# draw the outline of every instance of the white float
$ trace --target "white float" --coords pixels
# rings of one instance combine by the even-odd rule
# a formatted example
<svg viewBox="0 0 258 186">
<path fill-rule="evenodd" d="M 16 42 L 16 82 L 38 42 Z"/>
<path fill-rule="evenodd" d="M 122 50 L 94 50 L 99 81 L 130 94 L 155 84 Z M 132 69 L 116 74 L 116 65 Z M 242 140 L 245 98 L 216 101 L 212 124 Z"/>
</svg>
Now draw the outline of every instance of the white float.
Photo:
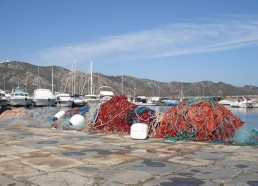
<svg viewBox="0 0 258 186">
<path fill-rule="evenodd" d="M 56 120 L 57 120 L 64 116 L 65 112 L 66 111 L 60 111 L 53 116 L 55 121 Z"/>
<path fill-rule="evenodd" d="M 80 127 L 84 125 L 85 125 L 85 119 L 82 115 L 78 114 L 74 115 L 70 120 L 70 125 L 71 125 L 76 128 Z"/>
<path fill-rule="evenodd" d="M 146 139 L 148 136 L 148 125 L 143 123 L 136 123 L 132 125 L 131 128 L 130 135 L 131 133 L 131 138 L 134 139 Z"/>
</svg>

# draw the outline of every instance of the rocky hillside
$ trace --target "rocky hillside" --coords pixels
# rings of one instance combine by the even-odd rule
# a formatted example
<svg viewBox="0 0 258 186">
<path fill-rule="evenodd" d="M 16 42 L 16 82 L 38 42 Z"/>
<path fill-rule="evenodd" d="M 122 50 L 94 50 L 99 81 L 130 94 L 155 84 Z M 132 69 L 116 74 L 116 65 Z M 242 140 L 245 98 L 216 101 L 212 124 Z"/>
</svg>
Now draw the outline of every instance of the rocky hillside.
<svg viewBox="0 0 258 186">
<path fill-rule="evenodd" d="M 100 86 L 111 86 L 116 94 L 123 94 L 133 96 L 133 95 L 158 96 L 178 97 L 180 94 L 186 96 L 216 96 L 249 95 L 258 95 L 258 87 L 251 86 L 237 87 L 222 82 L 216 83 L 208 81 L 197 82 L 195 83 L 171 82 L 160 82 L 152 80 L 135 78 L 136 77 L 124 76 L 109 76 L 99 73 L 93 73 L 93 90 L 95 94 L 98 94 Z M 45 88 L 52 89 L 52 68 L 53 70 L 53 88 L 54 92 L 59 91 L 64 91 L 69 93 L 88 94 L 90 93 L 90 86 L 89 75 L 78 71 L 75 73 L 62 67 L 54 66 L 49 66 L 45 67 L 41 66 L 37 66 L 23 62 L 13 61 L 11 62 L 4 62 L 0 63 L 0 89 L 10 90 L 18 86 L 21 88 L 25 87 L 32 95 L 34 89 L 39 88 Z M 123 86 L 121 85 L 123 80 Z"/>
</svg>

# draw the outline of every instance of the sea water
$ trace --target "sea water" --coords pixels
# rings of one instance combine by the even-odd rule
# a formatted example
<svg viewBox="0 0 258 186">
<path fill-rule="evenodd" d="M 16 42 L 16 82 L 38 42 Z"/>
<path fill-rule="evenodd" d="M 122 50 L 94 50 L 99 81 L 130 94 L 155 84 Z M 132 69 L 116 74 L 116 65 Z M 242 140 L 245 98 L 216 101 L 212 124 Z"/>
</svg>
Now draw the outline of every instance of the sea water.
<svg viewBox="0 0 258 186">
<path fill-rule="evenodd" d="M 257 130 L 258 130 L 258 108 L 235 108 L 227 107 L 227 109 L 231 110 L 233 114 L 246 123 L 243 124 L 245 125 L 243 126 L 251 128 Z M 157 112 L 167 113 L 165 112 L 171 107 L 169 106 L 147 106 L 151 109 Z"/>
<path fill-rule="evenodd" d="M 229 108 L 231 107 L 227 108 L 232 111 L 232 113 L 243 121 L 245 122 L 244 126 L 249 127 L 253 129 L 258 130 L 258 108 Z"/>
</svg>

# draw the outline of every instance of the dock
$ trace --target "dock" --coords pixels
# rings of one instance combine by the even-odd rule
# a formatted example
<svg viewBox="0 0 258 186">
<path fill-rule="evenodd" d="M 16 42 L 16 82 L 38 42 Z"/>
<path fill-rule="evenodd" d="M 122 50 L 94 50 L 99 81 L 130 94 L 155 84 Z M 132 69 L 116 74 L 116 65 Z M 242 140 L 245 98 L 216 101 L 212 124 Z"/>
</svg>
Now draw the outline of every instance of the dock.
<svg viewBox="0 0 258 186">
<path fill-rule="evenodd" d="M 39 186 L 66 185 L 81 186 L 94 185 L 115 186 L 126 185 L 130 186 L 175 185 L 258 185 L 258 148 L 251 146 L 241 146 L 218 144 L 203 142 L 165 142 L 161 139 L 151 138 L 144 140 L 133 140 L 129 135 L 86 133 L 81 131 L 28 127 L 25 121 L 17 122 L 11 118 L 8 124 L 0 121 L 0 185 Z"/>
</svg>

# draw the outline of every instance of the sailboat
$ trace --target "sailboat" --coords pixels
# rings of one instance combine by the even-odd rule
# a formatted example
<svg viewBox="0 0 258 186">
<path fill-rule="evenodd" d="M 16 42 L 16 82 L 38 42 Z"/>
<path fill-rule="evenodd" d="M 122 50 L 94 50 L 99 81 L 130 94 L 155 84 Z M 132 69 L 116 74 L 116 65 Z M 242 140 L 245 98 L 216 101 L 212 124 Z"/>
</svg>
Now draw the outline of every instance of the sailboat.
<svg viewBox="0 0 258 186">
<path fill-rule="evenodd" d="M 38 89 L 35 89 L 34 91 L 33 98 L 33 102 L 34 106 L 55 106 L 56 102 L 56 98 L 53 94 L 50 89 L 41 89 L 39 83 L 38 84 Z M 53 90 L 53 65 L 52 67 L 52 92 Z M 38 83 L 39 81 L 39 67 L 38 69 Z"/>
<path fill-rule="evenodd" d="M 72 96 L 71 96 L 73 104 L 72 102 L 72 106 L 79 107 L 83 106 L 87 103 L 85 103 L 84 96 L 82 94 L 78 94 L 78 92 L 76 92 L 76 59 L 75 59 L 72 65 Z"/>
<path fill-rule="evenodd" d="M 88 103 L 99 103 L 99 101 L 98 96 L 93 94 L 93 62 L 91 61 L 89 66 L 90 74 L 90 94 L 85 95 L 84 98 L 85 102 Z"/>
</svg>

